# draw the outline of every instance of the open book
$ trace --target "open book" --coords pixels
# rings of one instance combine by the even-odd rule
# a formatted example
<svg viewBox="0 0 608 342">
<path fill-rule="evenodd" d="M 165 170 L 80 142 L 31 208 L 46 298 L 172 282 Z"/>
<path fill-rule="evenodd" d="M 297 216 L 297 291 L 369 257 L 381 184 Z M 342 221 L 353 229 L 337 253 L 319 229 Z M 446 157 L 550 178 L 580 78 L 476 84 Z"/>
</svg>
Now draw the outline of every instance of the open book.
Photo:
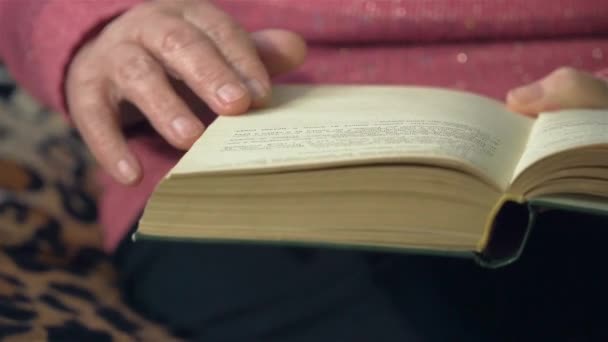
<svg viewBox="0 0 608 342">
<path fill-rule="evenodd" d="M 157 187 L 146 207 L 135 237 L 286 243 L 464 253 L 471 252 L 490 261 L 512 260 L 522 248 L 529 226 L 530 203 L 608 212 L 608 110 L 570 110 L 543 114 L 533 119 L 508 111 L 502 103 L 474 94 L 438 88 L 378 86 L 291 86 L 275 87 L 273 105 L 243 116 L 218 118 Z"/>
</svg>

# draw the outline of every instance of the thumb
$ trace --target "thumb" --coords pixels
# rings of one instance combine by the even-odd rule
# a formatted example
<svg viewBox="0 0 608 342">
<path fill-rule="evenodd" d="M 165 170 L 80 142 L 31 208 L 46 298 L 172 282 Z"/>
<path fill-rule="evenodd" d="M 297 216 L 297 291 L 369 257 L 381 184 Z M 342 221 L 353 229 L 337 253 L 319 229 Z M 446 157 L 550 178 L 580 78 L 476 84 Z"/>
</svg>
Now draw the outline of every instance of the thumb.
<svg viewBox="0 0 608 342">
<path fill-rule="evenodd" d="M 259 55 L 267 70 L 270 76 L 276 76 L 291 71 L 301 65 L 304 61 L 306 54 L 306 43 L 301 37 L 294 33 L 289 31 L 276 29 L 270 29 L 254 32 L 251 37 L 255 44 Z"/>
<path fill-rule="evenodd" d="M 507 95 L 506 103 L 509 108 L 515 111 L 530 115 L 536 115 L 540 112 L 574 108 L 608 108 L 608 82 L 584 72 L 571 68 L 564 67 L 556 70 L 544 78 L 527 85 L 511 90 Z"/>
</svg>

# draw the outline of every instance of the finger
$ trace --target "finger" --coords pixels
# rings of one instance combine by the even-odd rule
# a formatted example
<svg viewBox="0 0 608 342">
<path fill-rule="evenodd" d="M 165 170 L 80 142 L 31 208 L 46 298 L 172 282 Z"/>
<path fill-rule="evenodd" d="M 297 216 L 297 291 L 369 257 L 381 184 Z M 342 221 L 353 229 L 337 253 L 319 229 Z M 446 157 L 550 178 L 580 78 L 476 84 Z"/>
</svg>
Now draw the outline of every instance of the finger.
<svg viewBox="0 0 608 342">
<path fill-rule="evenodd" d="M 71 116 L 83 139 L 100 165 L 106 170 L 118 181 L 124 184 L 133 184 L 138 182 L 141 177 L 141 168 L 137 159 L 130 151 L 121 130 L 115 108 L 107 99 L 100 96 L 103 90 L 84 87 L 78 91 L 77 96 L 72 96 L 69 105 Z"/>
<path fill-rule="evenodd" d="M 270 29 L 268 30 L 263 30 L 252 33 L 251 37 L 255 44 L 260 58 L 264 64 L 268 73 L 272 76 L 277 76 L 281 74 L 289 72 L 298 67 L 304 62 L 307 51 L 306 43 L 300 36 L 292 32 L 278 29 Z"/>
<path fill-rule="evenodd" d="M 156 130 L 171 144 L 177 148 L 188 149 L 203 132 L 204 128 L 199 119 L 192 113 L 184 102 L 175 93 L 161 65 L 141 47 L 133 44 L 123 44 L 116 48 L 116 52 L 111 54 L 111 76 L 114 86 L 118 91 L 119 96 L 135 105 L 144 115 Z"/>
<path fill-rule="evenodd" d="M 560 68 L 550 74 L 542 79 L 525 86 L 510 91 L 507 96 L 507 105 L 513 110 L 527 114 L 534 115 L 541 112 L 572 108 L 608 108 L 608 83 L 587 73 L 570 68 Z"/>
<path fill-rule="evenodd" d="M 240 78 L 224 59 L 214 46 L 213 42 L 198 29 L 181 18 L 161 15 L 147 17 L 151 22 L 136 35 L 143 46 L 157 59 L 180 78 L 216 113 L 226 115 L 242 113 L 248 109 L 251 103 L 251 99 L 247 90 Z"/>
<path fill-rule="evenodd" d="M 267 72 L 257 53 L 255 46 L 248 33 L 244 30 L 228 15 L 216 7 L 210 1 L 204 1 L 200 2 L 196 2 L 191 6 L 183 8 L 183 14 L 184 18 L 205 33 L 218 49 L 228 63 L 236 72 L 241 78 L 248 89 L 254 105 L 260 105 L 264 103 L 268 100 L 270 93 L 270 80 Z"/>
</svg>

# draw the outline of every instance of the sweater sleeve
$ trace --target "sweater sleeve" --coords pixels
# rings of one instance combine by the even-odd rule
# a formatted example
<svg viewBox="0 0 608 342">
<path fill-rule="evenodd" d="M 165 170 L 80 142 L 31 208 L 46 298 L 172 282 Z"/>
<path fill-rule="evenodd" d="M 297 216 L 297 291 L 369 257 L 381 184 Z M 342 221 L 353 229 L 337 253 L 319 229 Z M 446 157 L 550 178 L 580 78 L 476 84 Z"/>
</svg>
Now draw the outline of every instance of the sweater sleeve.
<svg viewBox="0 0 608 342">
<path fill-rule="evenodd" d="M 52 109 L 67 114 L 64 93 L 64 80 L 67 68 L 75 51 L 87 38 L 111 19 L 144 0 L 0 0 L 0 58 L 16 81 L 40 102 Z"/>
<path fill-rule="evenodd" d="M 604 68 L 606 69 L 602 69 L 596 72 L 595 73 L 596 76 L 600 78 L 604 79 L 608 81 L 608 68 Z"/>
</svg>

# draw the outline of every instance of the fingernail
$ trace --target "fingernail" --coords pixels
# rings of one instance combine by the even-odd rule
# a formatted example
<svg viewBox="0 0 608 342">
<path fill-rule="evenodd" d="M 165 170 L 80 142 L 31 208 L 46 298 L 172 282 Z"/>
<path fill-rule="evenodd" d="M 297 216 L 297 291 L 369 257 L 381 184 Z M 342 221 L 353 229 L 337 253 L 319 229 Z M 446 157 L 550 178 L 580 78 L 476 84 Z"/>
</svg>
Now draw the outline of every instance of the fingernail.
<svg viewBox="0 0 608 342">
<path fill-rule="evenodd" d="M 517 102 L 521 104 L 526 104 L 534 102 L 540 100 L 544 94 L 542 86 L 537 82 L 531 84 L 517 88 L 513 90 L 508 95 Z"/>
<path fill-rule="evenodd" d="M 221 100 L 225 104 L 229 104 L 241 98 L 246 95 L 246 91 L 244 87 L 239 84 L 235 84 L 229 83 L 224 85 L 217 90 L 217 95 Z"/>
<path fill-rule="evenodd" d="M 252 79 L 246 82 L 247 86 L 251 94 L 253 99 L 262 99 L 266 97 L 268 92 L 266 88 L 262 84 L 262 83 L 255 79 Z"/>
<path fill-rule="evenodd" d="M 117 163 L 118 170 L 122 177 L 125 182 L 130 183 L 136 180 L 138 175 L 135 169 L 127 159 L 122 159 Z"/>
<path fill-rule="evenodd" d="M 199 136 L 202 132 L 203 128 L 201 124 L 198 120 L 192 120 L 188 118 L 181 116 L 183 117 L 178 117 L 174 119 L 171 123 L 171 125 L 175 133 L 182 139 L 190 139 Z"/>
</svg>

